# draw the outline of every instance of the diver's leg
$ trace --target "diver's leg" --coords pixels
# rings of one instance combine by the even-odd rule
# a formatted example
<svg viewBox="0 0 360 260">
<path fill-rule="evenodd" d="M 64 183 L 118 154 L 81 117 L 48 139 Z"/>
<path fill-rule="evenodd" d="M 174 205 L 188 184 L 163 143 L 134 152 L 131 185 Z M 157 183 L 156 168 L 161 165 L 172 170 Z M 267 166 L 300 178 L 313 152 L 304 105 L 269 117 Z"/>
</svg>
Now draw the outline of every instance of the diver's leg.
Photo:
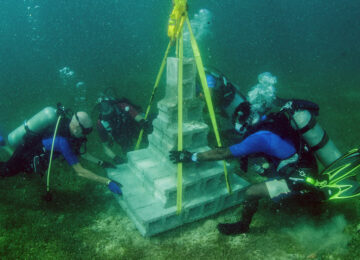
<svg viewBox="0 0 360 260">
<path fill-rule="evenodd" d="M 233 223 L 219 223 L 217 227 L 219 231 L 223 234 L 228 235 L 234 235 L 244 233 L 248 233 L 252 219 L 258 208 L 259 200 L 264 197 L 269 197 L 268 192 L 265 183 L 260 183 L 250 186 L 245 192 L 245 201 L 243 204 L 243 208 L 241 217 L 240 221 Z"/>
<path fill-rule="evenodd" d="M 26 159 L 27 159 L 28 153 L 29 148 L 25 146 L 21 145 L 14 151 L 14 152 L 8 161 L 0 163 L 0 176 L 3 177 L 9 177 L 13 176 L 17 174 L 25 169 L 28 163 Z"/>
</svg>

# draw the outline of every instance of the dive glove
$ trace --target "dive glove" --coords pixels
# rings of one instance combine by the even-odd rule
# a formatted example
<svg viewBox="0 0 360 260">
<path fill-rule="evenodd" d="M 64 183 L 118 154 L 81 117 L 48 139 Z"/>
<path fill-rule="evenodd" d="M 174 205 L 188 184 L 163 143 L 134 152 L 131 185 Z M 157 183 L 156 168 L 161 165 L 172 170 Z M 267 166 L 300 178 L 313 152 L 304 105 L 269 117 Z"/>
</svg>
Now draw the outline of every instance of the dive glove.
<svg viewBox="0 0 360 260">
<path fill-rule="evenodd" d="M 122 195 L 122 191 L 121 189 L 122 185 L 118 182 L 111 180 L 108 185 L 109 190 L 115 194 Z"/>
<path fill-rule="evenodd" d="M 169 159 L 174 163 L 185 162 L 190 162 L 194 161 L 192 159 L 193 153 L 189 152 L 189 151 L 184 150 L 182 151 L 170 151 L 169 154 Z"/>
<path fill-rule="evenodd" d="M 100 161 L 99 160 L 98 165 L 105 169 L 106 168 L 111 168 L 115 169 L 116 167 L 116 166 L 109 162 L 105 161 Z"/>
</svg>

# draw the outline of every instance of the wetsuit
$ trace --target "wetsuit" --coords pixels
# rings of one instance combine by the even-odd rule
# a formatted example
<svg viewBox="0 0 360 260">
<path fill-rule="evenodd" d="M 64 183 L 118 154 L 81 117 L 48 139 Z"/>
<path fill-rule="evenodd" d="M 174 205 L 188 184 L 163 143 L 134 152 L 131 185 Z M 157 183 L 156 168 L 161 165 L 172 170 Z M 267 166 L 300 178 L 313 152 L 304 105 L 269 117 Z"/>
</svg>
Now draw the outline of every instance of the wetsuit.
<svg viewBox="0 0 360 260">
<path fill-rule="evenodd" d="M 21 172 L 37 172 L 42 174 L 48 165 L 53 136 L 54 125 L 49 127 L 42 133 L 37 135 L 29 134 L 25 137 L 24 143 L 18 146 L 9 160 L 5 162 L 0 163 L 0 176 L 4 177 L 13 176 Z M 80 155 L 80 149 L 83 143 L 86 142 L 86 138 L 76 138 L 71 135 L 69 128 L 70 120 L 68 119 L 62 119 L 59 127 L 54 146 L 54 157 L 63 156 L 70 166 L 78 163 L 77 155 Z"/>
<path fill-rule="evenodd" d="M 274 159 L 274 162 L 279 162 L 279 161 L 290 157 L 296 153 L 296 150 L 293 143 L 288 139 L 283 139 L 278 135 L 270 131 L 265 130 L 261 130 L 254 133 L 244 139 L 241 143 L 231 146 L 230 150 L 233 156 L 237 157 L 241 157 L 257 153 L 261 153 Z"/>
<path fill-rule="evenodd" d="M 111 100 L 112 111 L 111 114 L 105 115 L 104 116 L 101 112 L 97 124 L 97 128 L 99 136 L 102 142 L 111 144 L 113 140 L 123 147 L 128 149 L 133 144 L 132 139 L 136 136 L 138 127 L 135 120 L 136 116 L 140 114 L 137 109 L 126 100 Z"/>
</svg>

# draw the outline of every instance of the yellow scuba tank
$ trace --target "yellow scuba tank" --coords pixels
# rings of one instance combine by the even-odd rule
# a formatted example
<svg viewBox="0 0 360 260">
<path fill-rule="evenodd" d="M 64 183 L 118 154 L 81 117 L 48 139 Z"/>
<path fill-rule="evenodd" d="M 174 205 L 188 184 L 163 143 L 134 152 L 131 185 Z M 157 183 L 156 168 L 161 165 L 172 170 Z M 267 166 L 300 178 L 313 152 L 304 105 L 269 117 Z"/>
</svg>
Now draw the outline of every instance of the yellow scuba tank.
<svg viewBox="0 0 360 260">
<path fill-rule="evenodd" d="M 329 137 L 325 131 L 316 120 L 314 115 L 307 110 L 300 109 L 294 111 L 291 117 L 291 124 L 294 129 L 300 132 L 301 135 L 305 142 L 309 145 L 311 149 L 315 154 L 321 163 L 326 167 L 342 156 L 341 152 L 338 149 L 333 142 Z"/>
<path fill-rule="evenodd" d="M 11 146 L 15 148 L 24 142 L 24 137 L 28 132 L 36 134 L 41 132 L 42 131 L 47 127 L 56 122 L 57 116 L 57 111 L 55 108 L 48 106 L 43 109 L 32 117 L 27 122 L 25 119 L 25 122 L 17 128 L 11 132 L 8 136 L 8 141 L 10 145 Z"/>
</svg>

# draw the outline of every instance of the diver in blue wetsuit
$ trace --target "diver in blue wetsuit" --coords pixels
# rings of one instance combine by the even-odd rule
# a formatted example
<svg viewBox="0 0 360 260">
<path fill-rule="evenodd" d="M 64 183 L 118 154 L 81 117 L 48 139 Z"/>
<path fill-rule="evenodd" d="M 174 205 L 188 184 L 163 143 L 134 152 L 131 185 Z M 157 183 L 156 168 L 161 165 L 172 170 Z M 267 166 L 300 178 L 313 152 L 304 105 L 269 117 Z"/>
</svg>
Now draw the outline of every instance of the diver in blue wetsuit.
<svg viewBox="0 0 360 260">
<path fill-rule="evenodd" d="M 242 214 L 241 221 L 234 223 L 229 223 L 219 224 L 218 228 L 220 232 L 227 235 L 245 233 L 249 231 L 249 227 L 253 216 L 257 210 L 260 198 L 270 198 L 276 202 L 287 196 L 301 194 L 308 186 L 290 181 L 305 171 L 309 174 L 317 174 L 317 168 L 316 160 L 313 154 L 309 152 L 302 141 L 299 133 L 291 127 L 289 120 L 284 113 L 281 112 L 264 115 L 253 124 L 254 120 L 254 116 L 251 112 L 251 107 L 249 102 L 242 102 L 235 111 L 233 119 L 237 130 L 243 137 L 241 142 L 226 148 L 219 148 L 204 152 L 194 153 L 187 151 L 171 151 L 169 156 L 171 161 L 175 163 L 182 162 L 196 162 L 227 159 L 232 158 L 247 158 L 250 156 L 262 157 L 267 161 L 258 167 L 258 171 L 262 176 L 270 177 L 268 181 L 251 185 L 246 189 L 244 207 Z M 322 196 L 315 190 L 310 189 L 309 191 L 314 193 L 315 198 Z"/>
<path fill-rule="evenodd" d="M 107 185 L 110 190 L 116 194 L 122 194 L 121 185 L 118 183 L 105 177 L 100 176 L 85 168 L 79 162 L 78 157 L 81 153 L 81 149 L 87 141 L 86 137 L 92 130 L 92 122 L 88 114 L 80 111 L 75 113 L 71 118 L 63 118 L 60 122 L 54 145 L 54 157 L 63 156 L 67 162 L 74 170 L 79 177 L 83 177 L 93 181 Z M 43 173 L 49 164 L 50 152 L 52 145 L 55 125 L 51 124 L 38 134 L 25 127 L 27 131 L 25 136 L 20 138 L 25 140 L 19 144 L 9 160 L 6 162 L 0 162 L 0 177 L 8 177 L 13 176 L 21 172 L 29 173 L 34 172 Z M 98 165 L 103 166 L 104 162 L 99 161 Z M 39 123 L 45 120 L 42 118 L 38 119 Z"/>
</svg>

